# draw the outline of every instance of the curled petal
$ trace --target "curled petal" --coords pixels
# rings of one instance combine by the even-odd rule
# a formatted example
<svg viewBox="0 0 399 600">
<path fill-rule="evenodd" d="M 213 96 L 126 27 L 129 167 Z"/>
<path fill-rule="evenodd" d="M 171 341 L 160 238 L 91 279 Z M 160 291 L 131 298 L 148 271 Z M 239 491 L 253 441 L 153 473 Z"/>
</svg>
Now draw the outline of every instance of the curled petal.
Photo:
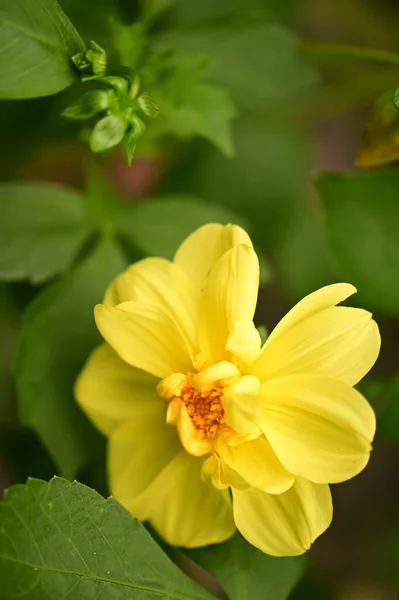
<svg viewBox="0 0 399 600">
<path fill-rule="evenodd" d="M 332 501 L 328 485 L 315 484 L 303 479 L 297 478 L 293 486 L 284 493 L 276 495 L 269 494 L 255 489 L 241 490 L 232 489 L 234 517 L 236 525 L 241 533 L 250 543 L 264 552 L 273 556 L 294 556 L 302 554 L 308 550 L 315 539 L 325 531 L 331 523 L 332 515 Z"/>
</svg>

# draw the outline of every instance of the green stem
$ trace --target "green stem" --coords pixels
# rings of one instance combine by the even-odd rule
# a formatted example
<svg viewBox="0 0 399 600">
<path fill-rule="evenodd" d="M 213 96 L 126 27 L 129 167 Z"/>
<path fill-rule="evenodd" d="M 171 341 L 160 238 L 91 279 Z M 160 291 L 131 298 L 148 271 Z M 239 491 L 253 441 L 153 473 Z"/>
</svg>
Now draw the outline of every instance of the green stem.
<svg viewBox="0 0 399 600">
<path fill-rule="evenodd" d="M 399 67 L 399 54 L 385 50 L 353 46 L 341 44 L 316 43 L 310 42 L 300 42 L 300 48 L 311 57 L 318 58 L 333 58 L 337 59 L 342 58 L 354 59 L 375 62 L 387 65 L 395 66 Z"/>
</svg>

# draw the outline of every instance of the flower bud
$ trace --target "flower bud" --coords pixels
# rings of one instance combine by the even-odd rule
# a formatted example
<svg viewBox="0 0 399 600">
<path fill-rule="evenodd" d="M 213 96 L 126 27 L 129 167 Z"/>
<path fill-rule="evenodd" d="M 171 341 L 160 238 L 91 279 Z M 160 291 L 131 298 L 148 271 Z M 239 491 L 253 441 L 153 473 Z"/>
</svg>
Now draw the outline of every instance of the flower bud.
<svg viewBox="0 0 399 600">
<path fill-rule="evenodd" d="M 112 75 L 109 75 L 101 78 L 101 82 L 106 84 L 110 86 L 114 89 L 118 96 L 122 97 L 127 95 L 129 84 L 126 78 Z"/>
<path fill-rule="evenodd" d="M 89 49 L 84 52 L 77 53 L 72 58 L 72 60 L 78 70 L 82 73 L 81 77 L 82 81 L 87 81 L 100 78 L 105 75 L 107 63 L 107 56 L 105 50 L 95 42 L 91 40 Z"/>
</svg>

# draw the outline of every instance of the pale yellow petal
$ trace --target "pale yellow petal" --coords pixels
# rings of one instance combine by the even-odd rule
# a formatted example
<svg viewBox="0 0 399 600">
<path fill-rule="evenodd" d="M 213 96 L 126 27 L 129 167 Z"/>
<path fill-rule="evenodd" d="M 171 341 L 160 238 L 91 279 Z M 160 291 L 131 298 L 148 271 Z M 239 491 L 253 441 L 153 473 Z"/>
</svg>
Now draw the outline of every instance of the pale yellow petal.
<svg viewBox="0 0 399 600">
<path fill-rule="evenodd" d="M 357 292 L 356 288 L 352 285 L 347 283 L 338 283 L 323 287 L 308 295 L 298 302 L 277 325 L 269 337 L 269 339 L 273 339 L 280 335 L 299 322 L 320 311 L 338 304 Z"/>
<path fill-rule="evenodd" d="M 234 431 L 241 433 L 247 433 L 252 431 L 259 421 L 260 417 L 260 401 L 258 394 L 261 385 L 258 379 L 253 376 L 243 376 L 238 382 L 225 388 L 222 399 L 226 422 Z"/>
<path fill-rule="evenodd" d="M 198 308 L 198 294 L 182 269 L 177 265 L 165 259 L 149 257 L 133 264 L 123 273 L 117 277 L 109 287 L 104 300 L 104 304 L 116 305 L 128 301 L 134 301 L 153 306 L 165 312 L 177 326 L 185 339 L 194 356 L 196 352 L 196 328 Z"/>
<path fill-rule="evenodd" d="M 293 486 L 283 494 L 273 495 L 253 489 L 240 491 L 233 488 L 233 507 L 236 526 L 247 541 L 265 553 L 274 556 L 294 556 L 302 554 L 308 550 L 315 539 L 329 527 L 332 517 L 332 501 L 328 485 L 315 484 L 301 478 L 297 478 Z"/>
<path fill-rule="evenodd" d="M 366 465 L 369 459 L 371 444 L 375 431 L 375 416 L 371 407 L 359 392 L 341 381 L 317 375 L 295 375 L 269 381 L 261 388 L 260 395 L 262 402 L 262 418 L 260 425 L 282 463 L 289 471 L 318 483 L 337 483 L 348 479 L 359 473 Z"/>
<path fill-rule="evenodd" d="M 206 391 L 213 388 L 216 383 L 228 384 L 240 378 L 240 370 L 234 365 L 226 360 L 212 365 L 197 373 L 191 377 L 191 384 L 198 389 Z"/>
<path fill-rule="evenodd" d="M 142 520 L 148 520 L 167 543 L 178 546 L 189 547 L 199 547 L 222 542 L 230 538 L 235 531 L 230 497 L 227 490 L 218 490 L 212 485 L 203 481 L 201 477 L 201 472 L 204 459 L 196 458 L 182 451 L 172 460 L 152 483 L 140 499 L 137 516 Z"/>
<path fill-rule="evenodd" d="M 175 323 L 163 312 L 158 308 L 131 301 L 123 303 L 115 307 L 98 304 L 95 308 L 95 316 L 97 325 L 104 338 L 124 361 L 157 377 L 164 378 L 174 373 L 185 373 L 193 369 L 189 351 L 181 334 Z"/>
<path fill-rule="evenodd" d="M 163 414 L 165 410 L 165 404 L 156 392 L 157 379 L 145 372 L 134 368 L 122 361 L 108 344 L 103 344 L 93 351 L 77 380 L 75 387 L 75 396 L 80 406 L 95 425 L 103 434 L 108 435 L 121 423 L 127 419 L 144 415 L 155 415 L 159 413 Z"/>
<path fill-rule="evenodd" d="M 235 471 L 234 471 L 220 460 L 215 454 L 213 454 L 203 462 L 201 474 L 203 480 L 213 485 L 218 489 L 225 489 L 229 487 L 234 487 L 238 489 L 247 489 L 251 486 Z"/>
<path fill-rule="evenodd" d="M 111 494 L 135 516 L 140 517 L 139 510 L 139 499 L 160 473 L 181 450 L 181 446 L 177 435 L 174 429 L 166 424 L 165 420 L 166 402 L 163 410 L 156 414 L 141 414 L 124 423 L 110 435 L 108 449 L 108 471 Z"/>
<path fill-rule="evenodd" d="M 224 463 L 245 480 L 250 486 L 272 494 L 280 494 L 288 489 L 293 485 L 295 477 L 285 469 L 277 457 L 268 441 L 263 437 L 257 439 L 252 441 L 247 441 L 235 446 L 231 446 L 223 439 L 223 435 L 220 435 L 215 444 L 214 450 L 223 463 Z M 232 481 L 230 485 L 234 486 Z"/>
<path fill-rule="evenodd" d="M 271 335 L 266 342 L 257 361 L 252 368 L 253 373 L 264 381 L 271 378 L 294 374 L 320 374 L 337 378 L 351 385 L 355 385 L 371 368 L 377 359 L 380 347 L 380 337 L 377 324 L 372 319 L 371 313 L 361 309 L 340 306 L 325 308 L 294 324 L 276 336 Z"/>
<path fill-rule="evenodd" d="M 230 358 L 226 348 L 229 336 L 233 329 L 233 323 L 239 321 L 251 321 L 254 315 L 257 299 L 259 283 L 259 262 L 256 254 L 250 246 L 239 245 L 226 252 L 215 265 L 206 282 L 200 307 L 198 330 L 200 349 L 201 353 L 212 362 L 219 362 Z M 252 338 L 248 338 L 248 344 L 254 343 Z M 256 339 L 255 344 L 259 345 Z"/>
<path fill-rule="evenodd" d="M 261 345 L 261 337 L 252 320 L 233 321 L 230 328 L 230 332 L 226 344 L 226 349 L 245 364 L 248 365 L 252 364 L 259 356 Z"/>
<path fill-rule="evenodd" d="M 247 233 L 239 226 L 230 224 L 225 226 L 220 224 L 210 223 L 197 229 L 184 240 L 178 249 L 174 258 L 174 262 L 183 268 L 189 278 L 193 283 L 197 290 L 202 290 L 206 279 L 212 269 L 222 255 L 229 250 L 237 245 L 242 244 L 252 247 L 252 243 Z"/>
</svg>

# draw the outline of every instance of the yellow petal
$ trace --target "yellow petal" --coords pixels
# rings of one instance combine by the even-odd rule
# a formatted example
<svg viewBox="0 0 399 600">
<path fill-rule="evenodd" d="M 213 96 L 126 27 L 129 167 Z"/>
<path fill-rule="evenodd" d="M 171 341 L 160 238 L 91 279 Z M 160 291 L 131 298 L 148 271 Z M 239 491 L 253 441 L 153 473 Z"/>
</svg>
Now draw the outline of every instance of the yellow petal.
<svg viewBox="0 0 399 600">
<path fill-rule="evenodd" d="M 157 379 L 147 373 L 134 368 L 123 362 L 110 346 L 103 344 L 93 351 L 77 380 L 75 387 L 75 396 L 81 407 L 99 430 L 106 435 L 110 434 L 118 425 L 127 419 L 144 415 L 164 414 L 165 408 L 164 402 L 160 399 L 156 392 Z"/>
<path fill-rule="evenodd" d="M 196 327 L 198 308 L 198 293 L 195 293 L 194 288 L 183 270 L 177 265 L 163 258 L 154 258 L 150 257 L 142 260 L 132 265 L 123 273 L 116 278 L 107 290 L 104 302 L 105 304 L 116 305 L 128 301 L 134 301 L 154 306 L 166 313 L 177 326 L 185 339 L 193 355 L 196 353 Z"/>
<path fill-rule="evenodd" d="M 239 475 L 251 486 L 271 494 L 279 494 L 285 491 L 294 484 L 294 476 L 285 469 L 279 460 L 268 442 L 264 437 L 251 441 L 244 442 L 235 446 L 230 446 L 223 438 L 221 434 L 216 441 L 214 449 L 221 460 L 224 463 Z M 234 487 L 233 481 L 229 484 Z M 225 481 L 229 482 L 228 476 Z"/>
<path fill-rule="evenodd" d="M 242 244 L 252 247 L 252 243 L 247 233 L 241 227 L 231 224 L 224 226 L 220 224 L 211 223 L 201 227 L 196 230 L 185 239 L 177 250 L 174 260 L 175 263 L 181 266 L 195 286 L 196 290 L 202 290 L 206 279 L 212 269 L 222 255 L 229 250 L 237 245 Z"/>
<path fill-rule="evenodd" d="M 253 489 L 241 491 L 233 488 L 233 509 L 236 526 L 247 541 L 264 552 L 273 556 L 294 556 L 302 554 L 308 550 L 315 539 L 329 527 L 332 517 L 332 504 L 330 492 L 327 485 L 314 484 L 304 479 L 297 478 L 293 486 L 283 494 L 273 495 Z"/>
<path fill-rule="evenodd" d="M 212 363 L 230 359 L 226 348 L 229 336 L 233 329 L 233 323 L 237 321 L 252 321 L 256 305 L 259 283 L 259 262 L 256 254 L 252 248 L 244 245 L 239 245 L 226 252 L 215 265 L 206 282 L 200 307 L 198 330 L 200 350 Z M 253 338 L 248 338 L 248 345 L 254 343 Z M 259 343 L 255 339 L 255 344 Z"/>
<path fill-rule="evenodd" d="M 261 337 L 252 320 L 247 321 L 241 320 L 243 321 L 233 321 L 231 325 L 229 336 L 226 345 L 226 349 L 243 362 L 248 365 L 252 364 L 259 356 L 261 345 Z"/>
<path fill-rule="evenodd" d="M 113 432 L 109 438 L 108 453 L 108 470 L 111 493 L 131 513 L 140 518 L 139 500 L 141 496 L 161 472 L 182 449 L 177 435 L 174 429 L 165 423 L 166 402 L 163 410 L 156 415 L 142 414 L 127 421 Z"/>
<path fill-rule="evenodd" d="M 179 413 L 176 420 L 176 424 L 180 439 L 183 446 L 188 453 L 194 456 L 203 456 L 210 453 L 212 447 L 212 443 L 208 437 L 201 438 L 198 432 L 195 428 L 185 406 L 181 405 Z"/>
<path fill-rule="evenodd" d="M 275 336 L 271 335 L 264 345 L 258 360 L 252 367 L 252 372 L 264 381 L 273 377 L 303 373 L 320 374 L 337 378 L 351 385 L 355 385 L 372 367 L 378 356 L 380 345 L 380 337 L 377 324 L 372 319 L 371 313 L 361 309 L 334 306 L 321 310 L 295 323 Z"/>
<path fill-rule="evenodd" d="M 234 431 L 241 433 L 247 433 L 252 431 L 259 421 L 260 417 L 260 401 L 258 394 L 261 385 L 258 379 L 253 376 L 243 376 L 238 382 L 225 388 L 222 401 L 225 414 L 226 422 Z"/>
<path fill-rule="evenodd" d="M 203 464 L 201 474 L 203 480 L 213 485 L 218 489 L 225 489 L 229 487 L 234 487 L 238 489 L 247 489 L 251 486 L 235 471 L 234 471 L 220 460 L 214 453 L 208 458 L 207 458 Z"/>
<path fill-rule="evenodd" d="M 97 325 L 104 338 L 124 361 L 157 377 L 164 378 L 174 373 L 189 372 L 193 367 L 188 348 L 179 330 L 173 321 L 160 309 L 153 306 L 146 306 L 137 302 L 126 302 L 114 307 L 99 304 L 95 308 L 95 316 Z"/>
<path fill-rule="evenodd" d="M 191 384 L 199 390 L 207 390 L 212 389 L 215 383 L 220 382 L 224 383 L 224 382 L 228 383 L 232 382 L 240 377 L 240 372 L 236 366 L 227 361 L 221 361 L 203 370 L 191 377 Z"/>
<path fill-rule="evenodd" d="M 352 285 L 347 283 L 338 283 L 323 287 L 310 294 L 297 303 L 277 325 L 269 337 L 269 339 L 274 339 L 297 323 L 322 310 L 336 305 L 345 300 L 350 296 L 357 292 L 356 288 Z"/>
<path fill-rule="evenodd" d="M 227 490 L 219 490 L 202 480 L 201 473 L 203 459 L 193 457 L 183 451 L 173 459 L 152 483 L 140 499 L 139 516 L 142 520 L 148 519 L 154 527 L 167 543 L 178 546 L 189 547 L 199 547 L 222 542 L 230 538 L 236 530 L 233 519 L 231 501 Z"/>
<path fill-rule="evenodd" d="M 268 381 L 261 389 L 260 394 L 262 401 L 262 419 L 260 424 L 278 457 L 286 468 L 293 473 L 318 483 L 337 483 L 348 479 L 359 473 L 367 464 L 375 431 L 375 416 L 371 407 L 359 392 L 341 381 L 317 375 L 295 375 Z"/>
</svg>

